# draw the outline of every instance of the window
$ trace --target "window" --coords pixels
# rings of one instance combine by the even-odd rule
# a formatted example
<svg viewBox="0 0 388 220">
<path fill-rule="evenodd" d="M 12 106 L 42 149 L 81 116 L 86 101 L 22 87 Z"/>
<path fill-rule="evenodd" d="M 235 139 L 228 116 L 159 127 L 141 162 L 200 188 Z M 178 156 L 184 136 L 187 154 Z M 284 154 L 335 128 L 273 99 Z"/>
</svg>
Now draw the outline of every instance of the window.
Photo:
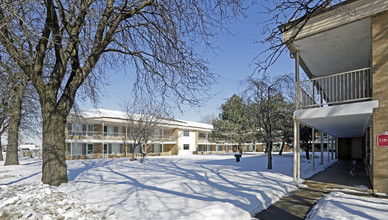
<svg viewBox="0 0 388 220">
<path fill-rule="evenodd" d="M 162 137 L 162 130 L 158 130 L 157 129 L 153 130 L 153 138 L 157 139 L 161 139 Z"/>
<path fill-rule="evenodd" d="M 80 155 L 86 155 L 86 143 L 82 143 L 82 154 Z"/>
<path fill-rule="evenodd" d="M 88 125 L 88 136 L 92 136 L 94 131 L 94 125 Z"/>
<path fill-rule="evenodd" d="M 86 136 L 86 132 L 87 128 L 86 124 L 82 124 L 82 136 Z"/>
<path fill-rule="evenodd" d="M 103 153 L 106 155 L 107 154 L 107 150 L 108 146 L 107 144 L 104 144 L 104 149 Z"/>
<path fill-rule="evenodd" d="M 88 144 L 87 154 L 93 154 L 94 152 L 93 144 Z"/>
<path fill-rule="evenodd" d="M 190 135 L 189 131 L 183 131 L 183 136 L 189 137 L 189 133 Z"/>
<path fill-rule="evenodd" d="M 140 153 L 140 145 L 137 145 L 135 148 L 134 144 L 130 144 L 130 147 L 133 148 L 134 153 Z"/>
<path fill-rule="evenodd" d="M 67 155 L 70 156 L 71 156 L 71 144 L 69 143 L 67 143 Z"/>
<path fill-rule="evenodd" d="M 108 147 L 108 154 L 112 154 L 112 144 L 109 144 Z"/>
<path fill-rule="evenodd" d="M 72 123 L 67 123 L 67 125 L 68 135 L 72 135 Z"/>
<path fill-rule="evenodd" d="M 119 128 L 116 126 L 114 126 L 113 129 L 113 136 L 117 137 L 118 136 L 118 132 Z"/>
<path fill-rule="evenodd" d="M 152 147 L 152 153 L 161 153 L 162 151 L 162 145 L 160 144 L 153 144 Z"/>
<path fill-rule="evenodd" d="M 184 144 L 183 147 L 184 150 L 189 150 L 190 149 L 190 145 L 188 144 Z"/>
</svg>

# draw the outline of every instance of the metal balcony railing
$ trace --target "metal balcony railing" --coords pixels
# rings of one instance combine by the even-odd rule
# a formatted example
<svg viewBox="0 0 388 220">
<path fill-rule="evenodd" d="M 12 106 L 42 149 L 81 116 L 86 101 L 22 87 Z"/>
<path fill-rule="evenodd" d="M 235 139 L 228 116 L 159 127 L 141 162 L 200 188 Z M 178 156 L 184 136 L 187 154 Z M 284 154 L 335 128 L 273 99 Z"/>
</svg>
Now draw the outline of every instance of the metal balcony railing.
<svg viewBox="0 0 388 220">
<path fill-rule="evenodd" d="M 131 140 L 131 138 L 130 134 L 127 134 L 118 132 L 108 132 L 88 131 L 80 131 L 72 130 L 67 132 L 67 136 L 70 137 L 82 139 L 106 140 L 111 138 L 120 139 L 124 139 Z M 150 140 L 153 141 L 173 141 L 177 139 L 176 136 L 172 135 L 151 135 Z"/>
<path fill-rule="evenodd" d="M 349 102 L 353 102 L 369 100 L 371 99 L 371 79 L 370 68 L 360 69 L 323 77 L 319 77 L 297 83 L 296 88 L 297 100 L 298 108 L 324 107 L 325 106 Z"/>
</svg>

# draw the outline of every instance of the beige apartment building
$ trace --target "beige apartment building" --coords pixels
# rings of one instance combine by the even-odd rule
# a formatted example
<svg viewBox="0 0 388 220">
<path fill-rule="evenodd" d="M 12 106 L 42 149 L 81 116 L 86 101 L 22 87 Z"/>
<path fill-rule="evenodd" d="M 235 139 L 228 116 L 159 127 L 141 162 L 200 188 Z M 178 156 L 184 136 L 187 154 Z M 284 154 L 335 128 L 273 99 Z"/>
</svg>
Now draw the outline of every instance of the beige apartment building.
<svg viewBox="0 0 388 220">
<path fill-rule="evenodd" d="M 128 146 L 135 143 L 131 138 L 130 131 L 131 130 L 126 112 L 100 109 L 92 109 L 76 114 L 72 113 L 67 117 L 66 137 L 66 159 L 73 159 L 111 158 L 122 157 L 129 157 L 131 153 Z M 180 155 L 203 154 L 232 152 L 237 151 L 237 144 L 234 143 L 216 142 L 211 138 L 212 125 L 201 123 L 188 121 L 168 119 L 157 120 L 157 124 L 147 144 L 147 155 L 157 156 L 168 155 Z M 256 145 L 248 143 L 244 145 L 244 152 L 252 152 L 256 151 Z M 140 154 L 140 147 L 136 147 L 134 152 L 138 157 Z"/>
<path fill-rule="evenodd" d="M 295 59 L 297 109 L 294 113 L 296 145 L 298 144 L 298 136 L 299 124 L 302 123 L 326 134 L 335 139 L 337 156 L 341 159 L 363 159 L 375 193 L 388 193 L 388 0 L 346 0 L 312 17 L 306 24 L 293 42 L 287 46 L 291 54 Z M 285 42 L 296 33 L 297 28 L 285 31 L 284 27 L 290 27 L 291 23 L 281 27 L 283 31 L 283 41 Z M 294 178 L 299 179 L 299 160 L 296 155 Z"/>
</svg>

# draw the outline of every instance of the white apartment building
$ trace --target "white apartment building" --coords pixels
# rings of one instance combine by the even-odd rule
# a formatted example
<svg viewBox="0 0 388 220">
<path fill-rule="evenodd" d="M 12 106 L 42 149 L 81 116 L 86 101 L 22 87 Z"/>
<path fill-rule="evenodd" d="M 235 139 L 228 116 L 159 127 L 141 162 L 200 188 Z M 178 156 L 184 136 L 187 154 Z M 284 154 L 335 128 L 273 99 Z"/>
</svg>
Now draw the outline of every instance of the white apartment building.
<svg viewBox="0 0 388 220">
<path fill-rule="evenodd" d="M 131 129 L 128 123 L 127 115 L 125 112 L 101 109 L 89 109 L 78 114 L 70 113 L 67 119 L 66 136 L 66 159 L 104 158 L 125 157 L 129 157 L 131 153 L 129 146 L 134 143 L 129 134 Z M 199 153 L 212 153 L 231 152 L 237 150 L 237 144 L 229 143 L 217 143 L 210 138 L 212 129 L 212 125 L 202 123 L 171 119 L 160 119 L 153 131 L 153 133 L 147 144 L 147 155 L 187 155 Z M 252 144 L 246 144 L 243 151 L 256 151 L 256 146 Z M 140 155 L 140 147 L 135 148 L 135 154 Z"/>
</svg>

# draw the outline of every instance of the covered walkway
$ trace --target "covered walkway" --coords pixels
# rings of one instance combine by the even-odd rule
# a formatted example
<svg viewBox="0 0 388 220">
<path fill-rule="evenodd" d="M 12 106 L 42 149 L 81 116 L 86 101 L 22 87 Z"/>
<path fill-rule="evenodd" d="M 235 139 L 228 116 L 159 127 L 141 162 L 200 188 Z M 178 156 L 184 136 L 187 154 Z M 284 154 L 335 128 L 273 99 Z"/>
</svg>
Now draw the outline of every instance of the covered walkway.
<svg viewBox="0 0 388 220">
<path fill-rule="evenodd" d="M 369 196 L 373 195 L 369 179 L 365 172 L 364 165 L 362 160 L 337 160 L 339 161 L 329 167 L 324 171 L 303 182 L 299 190 L 288 196 L 283 197 L 277 202 L 256 215 L 255 217 L 259 219 L 282 219 L 286 220 L 291 219 L 304 219 L 315 203 L 319 199 L 326 194 L 335 191 L 346 189 L 346 193 L 350 193 L 358 195 Z"/>
</svg>

